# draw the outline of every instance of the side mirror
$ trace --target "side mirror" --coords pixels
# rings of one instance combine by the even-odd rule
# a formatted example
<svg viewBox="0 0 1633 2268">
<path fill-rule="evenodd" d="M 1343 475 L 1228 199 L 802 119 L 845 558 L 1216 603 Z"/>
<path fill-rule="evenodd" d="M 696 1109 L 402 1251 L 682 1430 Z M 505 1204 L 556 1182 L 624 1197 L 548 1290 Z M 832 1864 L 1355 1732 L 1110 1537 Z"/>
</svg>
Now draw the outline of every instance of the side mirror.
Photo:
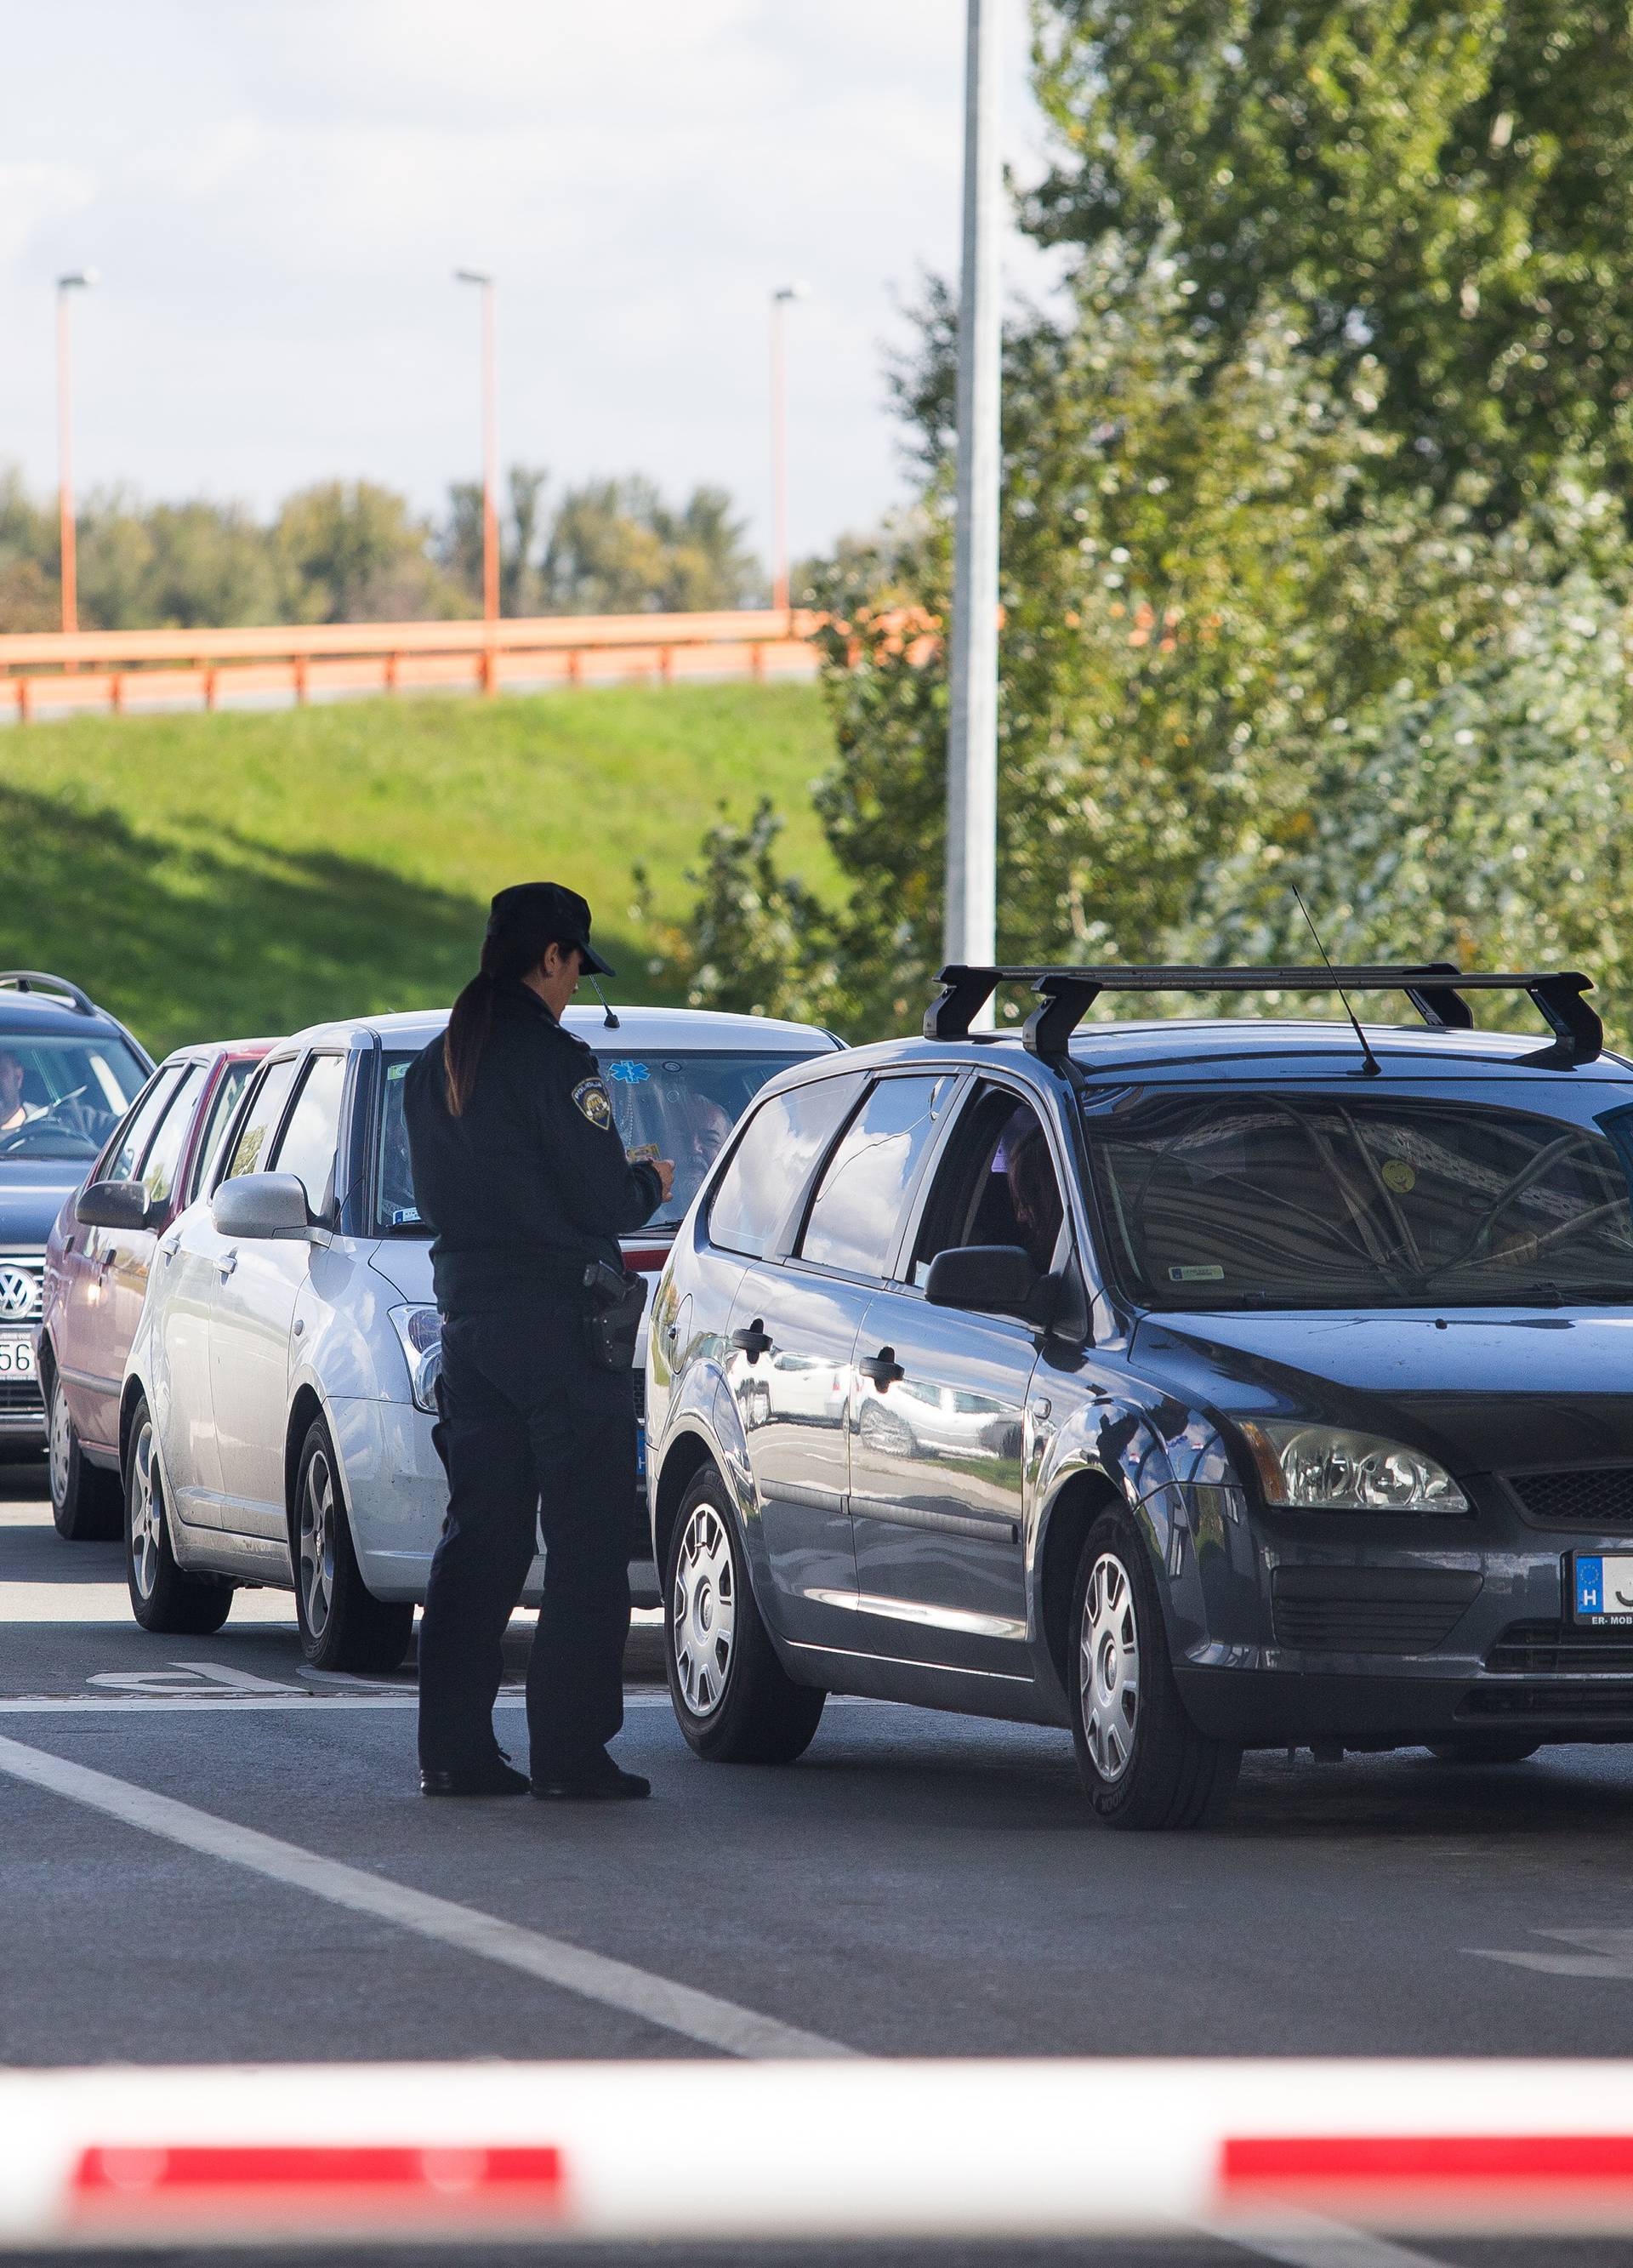
<svg viewBox="0 0 1633 2268">
<path fill-rule="evenodd" d="M 1033 1320 L 1040 1288 L 1048 1280 L 1040 1275 L 1026 1250 L 1019 1245 L 959 1246 L 942 1252 L 932 1260 L 924 1287 L 924 1297 L 930 1304 Z"/>
<path fill-rule="evenodd" d="M 234 1177 L 222 1183 L 210 1200 L 211 1217 L 217 1232 L 226 1236 L 255 1240 L 300 1240 L 309 1236 L 311 1225 L 305 1189 L 299 1178 L 292 1174 L 270 1173 Z"/>
<path fill-rule="evenodd" d="M 143 1183 L 132 1180 L 106 1180 L 88 1184 L 75 1199 L 75 1214 L 82 1226 L 140 1231 L 153 1226 L 154 1214 Z"/>
</svg>

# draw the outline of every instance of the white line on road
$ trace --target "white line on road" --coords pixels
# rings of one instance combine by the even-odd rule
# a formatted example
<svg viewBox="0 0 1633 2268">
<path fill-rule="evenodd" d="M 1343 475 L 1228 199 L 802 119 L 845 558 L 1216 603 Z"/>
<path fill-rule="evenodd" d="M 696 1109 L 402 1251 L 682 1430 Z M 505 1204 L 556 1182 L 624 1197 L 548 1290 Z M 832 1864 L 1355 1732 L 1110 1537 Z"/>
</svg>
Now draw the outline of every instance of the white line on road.
<svg viewBox="0 0 1633 2268">
<path fill-rule="evenodd" d="M 1530 1933 L 1584 1949 L 1568 1954 L 1482 1948 L 1464 1948 L 1474 1956 L 1555 1976 L 1606 1979 L 1633 1980 L 1633 1930 L 1623 1928 L 1571 1928 L 1535 1930 Z"/>
<path fill-rule="evenodd" d="M 1275 2235 L 1261 2231 L 1241 2236 L 1207 2224 L 1200 2232 L 1286 2268 L 1444 2268 L 1428 2255 L 1399 2246 L 1387 2240 L 1313 2215 L 1284 2215 L 1282 2228 Z"/>
<path fill-rule="evenodd" d="M 726 2053 L 747 2058 L 846 2056 L 855 2052 L 832 2041 L 614 1960 L 322 1856 L 8 1738 L 0 1737 L 0 1771 L 173 1843 L 519 1972 Z"/>
</svg>

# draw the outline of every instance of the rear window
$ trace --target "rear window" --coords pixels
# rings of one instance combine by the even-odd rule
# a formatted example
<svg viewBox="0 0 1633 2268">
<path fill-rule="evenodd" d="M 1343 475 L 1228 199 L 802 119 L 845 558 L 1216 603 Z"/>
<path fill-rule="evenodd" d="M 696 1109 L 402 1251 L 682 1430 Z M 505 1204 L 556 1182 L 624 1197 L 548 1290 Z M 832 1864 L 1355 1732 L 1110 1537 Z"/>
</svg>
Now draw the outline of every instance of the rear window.
<svg viewBox="0 0 1633 2268">
<path fill-rule="evenodd" d="M 620 1134 L 631 1158 L 670 1158 L 676 1167 L 672 1198 L 648 1226 L 664 1228 L 677 1226 L 744 1111 L 767 1081 L 805 1057 L 804 1052 L 682 1050 L 614 1052 L 602 1049 L 598 1057 Z M 403 1084 L 413 1054 L 386 1057 L 385 1102 L 379 1126 L 376 1167 L 377 1225 L 385 1229 L 414 1230 L 421 1219 L 415 1199 L 402 1111 Z"/>
<path fill-rule="evenodd" d="M 92 1161 L 98 1155 L 148 1077 L 147 1069 L 122 1037 L 109 1032 L 40 1035 L 0 1028 L 0 1177 L 10 1164 L 45 1160 Z"/>
<path fill-rule="evenodd" d="M 1222 1095 L 1129 1091 L 1113 1107 L 1084 1114 L 1091 1170 L 1118 1271 L 1138 1299 L 1157 1308 L 1204 1310 L 1633 1303 L 1633 1217 L 1623 1136 L 1613 1139 L 1600 1123 L 1489 1103 L 1472 1094 L 1443 1099 L 1272 1093 Z"/>
</svg>

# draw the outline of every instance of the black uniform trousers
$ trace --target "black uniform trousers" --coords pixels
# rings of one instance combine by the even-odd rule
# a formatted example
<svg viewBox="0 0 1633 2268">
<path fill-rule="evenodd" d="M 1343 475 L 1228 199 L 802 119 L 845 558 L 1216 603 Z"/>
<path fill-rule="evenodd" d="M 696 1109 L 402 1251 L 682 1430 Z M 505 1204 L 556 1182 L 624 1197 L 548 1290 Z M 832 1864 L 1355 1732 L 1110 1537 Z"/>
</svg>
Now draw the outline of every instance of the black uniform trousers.
<svg viewBox="0 0 1633 2268">
<path fill-rule="evenodd" d="M 532 1777 L 569 1776 L 593 1757 L 622 1727 L 622 1657 L 629 1624 L 629 1546 L 637 1471 L 632 1376 L 602 1370 L 590 1360 L 584 1315 L 577 1304 L 537 1300 L 523 1308 L 447 1318 L 443 1330 L 438 1443 L 450 1477 L 450 1506 L 430 1574 L 419 1640 L 419 1756 L 423 1768 L 459 1771 L 488 1762 L 496 1749 L 492 1712 L 502 1675 L 502 1638 L 535 1555 L 535 1523 L 541 1526 L 547 1554 L 545 1594 L 526 1672 Z"/>
</svg>

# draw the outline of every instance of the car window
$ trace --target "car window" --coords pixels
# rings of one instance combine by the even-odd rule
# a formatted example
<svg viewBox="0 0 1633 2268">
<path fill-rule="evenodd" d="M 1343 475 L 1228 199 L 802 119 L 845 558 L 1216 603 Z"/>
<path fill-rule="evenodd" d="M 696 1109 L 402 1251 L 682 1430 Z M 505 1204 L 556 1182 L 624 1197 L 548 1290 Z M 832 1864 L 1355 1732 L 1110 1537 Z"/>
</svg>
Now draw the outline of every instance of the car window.
<svg viewBox="0 0 1633 2268">
<path fill-rule="evenodd" d="M 197 1101 L 206 1077 L 206 1066 L 195 1064 L 188 1065 L 179 1085 L 175 1087 L 157 1131 L 139 1161 L 139 1175 L 152 1206 L 168 1204 Z"/>
<path fill-rule="evenodd" d="M 955 1082 L 950 1074 L 882 1079 L 871 1092 L 836 1148 L 821 1177 L 799 1248 L 803 1259 L 846 1272 L 877 1277 L 886 1274 L 922 1160 L 951 1099 Z"/>
<path fill-rule="evenodd" d="M 273 1159 L 270 1170 L 296 1175 L 305 1189 L 309 1208 L 315 1215 L 325 1211 L 332 1194 L 335 1155 L 345 1076 L 345 1057 L 327 1053 L 313 1057 Z"/>
<path fill-rule="evenodd" d="M 254 1060 L 239 1060 L 226 1064 L 212 1096 L 193 1165 L 188 1189 L 189 1201 L 197 1196 L 215 1162 L 234 1111 L 256 1066 Z"/>
<path fill-rule="evenodd" d="M 280 1120 L 298 1067 L 298 1058 L 286 1058 L 268 1065 L 252 1095 L 234 1139 L 223 1179 L 232 1178 L 256 1171 L 263 1164 L 265 1152 Z"/>
<path fill-rule="evenodd" d="M 182 1076 L 179 1065 L 161 1068 L 129 1119 L 105 1167 L 103 1178 L 112 1180 L 134 1179 L 136 1166 Z"/>
<path fill-rule="evenodd" d="M 1633 1205 L 1622 1151 L 1597 1126 L 1469 1095 L 1420 1099 L 1358 1094 L 1146 1093 L 1083 1116 L 1092 1171 L 1114 1261 L 1137 1298 L 1166 1309 L 1526 1305 L 1633 1301 Z"/>
<path fill-rule="evenodd" d="M 1041 1272 L 1051 1268 L 1065 1209 L 1043 1121 L 1032 1105 L 1002 1085 L 982 1081 L 972 1094 L 938 1167 L 923 1215 L 909 1277 L 922 1286 L 931 1262 L 942 1250 L 971 1245 L 1021 1245 Z"/>
<path fill-rule="evenodd" d="M 862 1082 L 857 1075 L 814 1080 L 769 1099 L 752 1117 L 710 1201 L 707 1229 L 712 1243 L 751 1257 L 764 1256 L 813 1169 L 855 1100 Z"/>
<path fill-rule="evenodd" d="M 87 1167 L 108 1143 L 119 1121 L 143 1088 L 148 1070 L 129 1043 L 116 1034 L 99 1031 L 83 1036 L 0 1029 L 0 1176 L 11 1165 L 47 1160 L 82 1161 Z"/>
</svg>

